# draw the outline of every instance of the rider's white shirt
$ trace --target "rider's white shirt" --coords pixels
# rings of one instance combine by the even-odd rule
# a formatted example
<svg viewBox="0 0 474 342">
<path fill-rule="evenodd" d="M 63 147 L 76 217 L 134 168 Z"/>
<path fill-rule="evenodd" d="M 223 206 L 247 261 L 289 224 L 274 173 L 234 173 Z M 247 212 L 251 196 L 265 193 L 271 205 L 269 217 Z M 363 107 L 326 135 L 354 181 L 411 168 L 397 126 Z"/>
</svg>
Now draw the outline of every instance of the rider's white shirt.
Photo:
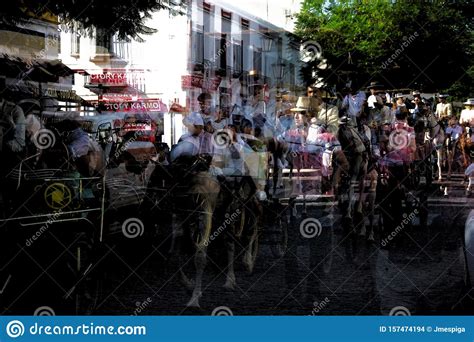
<svg viewBox="0 0 474 342">
<path fill-rule="evenodd" d="M 474 109 L 469 109 L 471 110 L 465 109 L 464 108 L 461 112 L 460 117 L 460 124 L 466 123 L 470 125 L 468 126 L 474 127 Z"/>
<path fill-rule="evenodd" d="M 439 119 L 452 115 L 452 107 L 451 103 L 441 103 L 441 102 L 437 104 L 436 108 L 436 112 L 435 112 L 438 119 Z"/>
<path fill-rule="evenodd" d="M 374 107 L 375 109 L 375 104 L 377 101 L 377 99 L 375 95 L 371 94 L 368 98 L 367 101 L 368 107 L 373 109 Z"/>
<path fill-rule="evenodd" d="M 172 149 L 171 154 L 171 160 L 173 161 L 182 156 L 194 156 L 200 154 L 213 154 L 212 137 L 209 133 L 201 132 L 200 136 L 195 136 L 190 134 L 186 134 L 181 137 L 177 145 Z"/>
</svg>

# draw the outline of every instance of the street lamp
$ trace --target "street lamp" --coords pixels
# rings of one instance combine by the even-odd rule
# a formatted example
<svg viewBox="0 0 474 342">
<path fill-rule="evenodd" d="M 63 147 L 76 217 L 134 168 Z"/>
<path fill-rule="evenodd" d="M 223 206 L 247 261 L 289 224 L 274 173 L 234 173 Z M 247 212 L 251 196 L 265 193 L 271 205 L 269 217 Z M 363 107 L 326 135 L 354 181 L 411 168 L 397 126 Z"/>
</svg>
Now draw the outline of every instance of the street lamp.
<svg viewBox="0 0 474 342">
<path fill-rule="evenodd" d="M 281 59 L 276 62 L 278 63 L 273 63 L 272 66 L 273 76 L 279 81 L 281 81 L 283 78 L 284 77 L 286 64 L 285 64 Z"/>
<path fill-rule="evenodd" d="M 261 41 L 262 48 L 262 52 L 270 52 L 272 48 L 273 40 L 269 35 L 264 34 L 261 38 L 262 42 Z"/>
<path fill-rule="evenodd" d="M 280 84 L 285 74 L 285 69 L 286 65 L 280 58 L 277 62 L 272 64 L 272 69 L 274 78 L 277 80 L 277 97 L 281 96 L 280 95 Z"/>
</svg>

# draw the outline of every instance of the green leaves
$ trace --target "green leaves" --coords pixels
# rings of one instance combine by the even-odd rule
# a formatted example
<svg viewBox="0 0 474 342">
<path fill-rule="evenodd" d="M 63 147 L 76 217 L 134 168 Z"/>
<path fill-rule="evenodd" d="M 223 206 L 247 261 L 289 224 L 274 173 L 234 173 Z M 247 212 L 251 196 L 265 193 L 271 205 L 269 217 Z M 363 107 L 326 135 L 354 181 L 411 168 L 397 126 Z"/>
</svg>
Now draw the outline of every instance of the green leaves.
<svg viewBox="0 0 474 342">
<path fill-rule="evenodd" d="M 297 19 L 296 32 L 304 40 L 314 40 L 321 44 L 324 55 L 332 65 L 338 65 L 342 74 L 347 74 L 361 86 L 374 79 L 380 80 L 384 79 L 395 87 L 423 87 L 427 90 L 449 89 L 455 83 L 458 90 L 460 78 L 466 89 L 464 96 L 472 94 L 472 76 L 467 71 L 472 67 L 473 21 L 467 13 L 473 13 L 473 2 L 468 0 L 450 1 L 432 0 L 428 1 L 388 0 L 304 0 L 300 14 Z M 342 81 L 332 72 L 327 76 L 332 78 L 333 84 Z M 351 52 L 352 60 L 348 60 L 348 52 Z"/>
<path fill-rule="evenodd" d="M 118 34 L 120 38 L 125 38 L 130 37 L 139 39 L 140 35 L 146 35 L 157 31 L 145 25 L 145 20 L 151 17 L 152 12 L 169 8 L 172 15 L 177 15 L 185 9 L 184 5 L 170 8 L 167 1 L 159 0 L 116 0 L 112 1 L 94 0 L 16 0 L 11 3 L 4 4 L 0 9 L 0 23 L 5 23 L 11 25 L 28 21 L 31 17 L 31 15 L 38 16 L 45 14 L 51 14 L 60 16 L 64 24 L 70 26 L 75 22 L 77 27 L 92 35 L 94 28 L 98 28 Z"/>
</svg>

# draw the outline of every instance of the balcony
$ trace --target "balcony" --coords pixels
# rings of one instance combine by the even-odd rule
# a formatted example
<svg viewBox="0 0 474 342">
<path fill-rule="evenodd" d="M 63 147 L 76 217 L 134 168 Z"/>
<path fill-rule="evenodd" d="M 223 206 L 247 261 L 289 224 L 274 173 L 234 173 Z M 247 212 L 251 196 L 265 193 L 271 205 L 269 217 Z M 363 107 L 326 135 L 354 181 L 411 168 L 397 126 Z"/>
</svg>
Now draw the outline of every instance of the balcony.
<svg viewBox="0 0 474 342">
<path fill-rule="evenodd" d="M 91 55 L 90 61 L 96 63 L 107 63 L 112 62 L 119 65 L 127 65 L 131 57 L 131 42 L 128 40 L 123 40 L 118 38 L 117 35 L 108 35 L 106 34 L 102 35 L 98 33 L 95 40 L 95 46 L 93 46 L 93 52 Z"/>
</svg>

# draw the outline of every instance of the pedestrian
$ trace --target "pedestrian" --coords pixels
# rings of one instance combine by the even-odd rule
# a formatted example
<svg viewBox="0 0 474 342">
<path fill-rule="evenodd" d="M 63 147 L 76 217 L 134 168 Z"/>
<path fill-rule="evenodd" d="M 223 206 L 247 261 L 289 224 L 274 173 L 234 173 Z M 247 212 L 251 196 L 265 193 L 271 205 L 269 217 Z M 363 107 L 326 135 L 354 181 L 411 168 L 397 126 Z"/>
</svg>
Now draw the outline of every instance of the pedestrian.
<svg viewBox="0 0 474 342">
<path fill-rule="evenodd" d="M 333 134 L 337 134 L 339 123 L 339 111 L 337 107 L 333 105 L 328 103 L 329 99 L 334 97 L 326 90 L 322 89 L 318 89 L 316 96 L 316 100 L 315 104 L 317 107 L 316 113 L 316 117 L 319 121 L 323 123 L 325 129 Z"/>
<path fill-rule="evenodd" d="M 413 106 L 413 107 L 409 109 L 410 115 L 410 116 L 408 120 L 409 124 L 413 127 L 422 115 L 421 113 L 424 106 L 421 96 L 421 95 L 419 91 L 415 91 L 412 93 L 413 99 L 411 102 Z"/>
<path fill-rule="evenodd" d="M 208 129 L 205 130 L 209 132 L 209 133 L 213 133 L 213 132 L 221 130 L 225 128 L 229 125 L 231 124 L 231 120 L 227 117 L 227 111 L 219 107 L 216 107 L 215 114 L 216 114 L 214 118 L 211 118 L 208 122 Z"/>
<path fill-rule="evenodd" d="M 204 131 L 204 120 L 200 114 L 193 112 L 183 119 L 183 124 L 187 127 L 189 132 L 185 134 L 179 139 L 178 144 L 173 147 L 171 151 L 171 161 L 173 162 L 182 157 L 193 157 L 202 154 L 213 155 L 212 135 L 209 133 Z"/>
<path fill-rule="evenodd" d="M 346 116 L 351 119 L 356 123 L 359 121 L 362 114 L 364 108 L 364 104 L 366 100 L 365 94 L 363 91 L 353 92 L 352 87 L 346 88 L 347 94 L 343 99 L 342 108 L 345 112 Z"/>
<path fill-rule="evenodd" d="M 215 108 L 213 108 L 212 103 L 212 96 L 208 93 L 204 92 L 199 95 L 197 99 L 200 108 L 198 112 L 203 120 L 205 127 L 208 123 L 208 122 L 215 118 Z"/>
</svg>

